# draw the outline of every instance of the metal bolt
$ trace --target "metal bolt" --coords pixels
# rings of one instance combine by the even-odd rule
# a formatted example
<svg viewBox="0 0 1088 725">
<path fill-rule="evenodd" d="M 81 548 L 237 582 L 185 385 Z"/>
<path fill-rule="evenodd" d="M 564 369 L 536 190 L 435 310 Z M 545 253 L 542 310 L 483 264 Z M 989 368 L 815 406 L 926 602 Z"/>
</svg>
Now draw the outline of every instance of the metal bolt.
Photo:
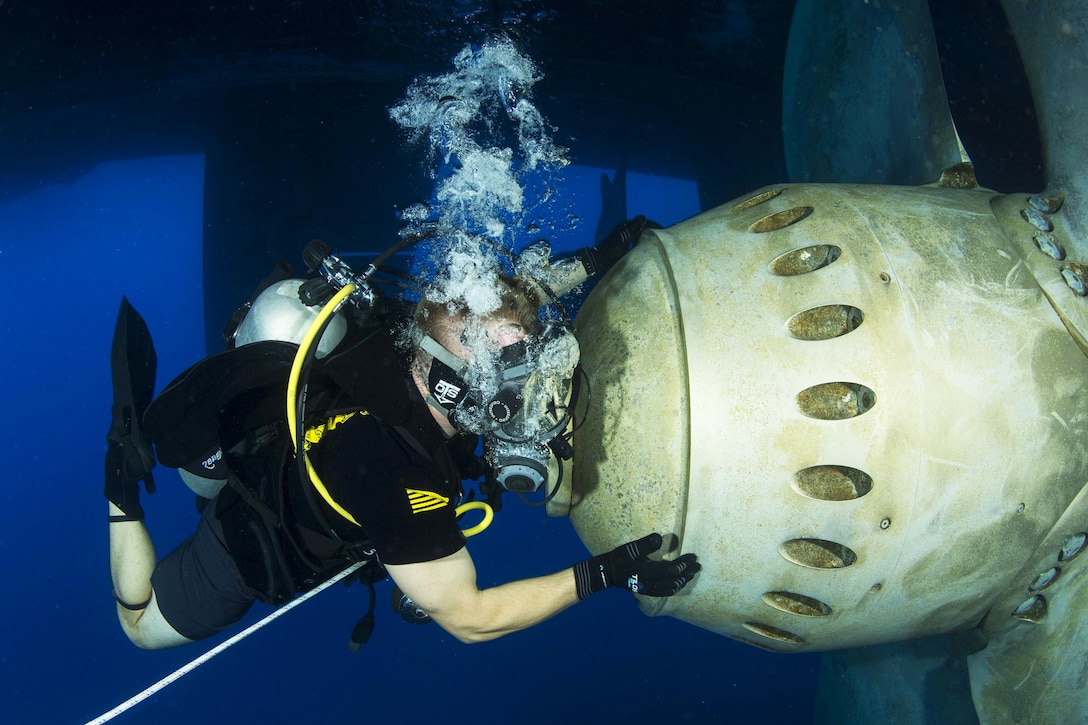
<svg viewBox="0 0 1088 725">
<path fill-rule="evenodd" d="M 1029 593 L 1034 593 L 1045 590 L 1049 587 L 1057 580 L 1061 573 L 1061 569 L 1057 567 L 1051 567 L 1051 568 L 1037 575 L 1028 588 Z"/>
<path fill-rule="evenodd" d="M 1080 296 L 1088 296 L 1088 265 L 1076 262 L 1067 262 L 1060 267 L 1060 271 L 1067 284 L 1074 293 Z"/>
<path fill-rule="evenodd" d="M 1047 216 L 1038 210 L 1031 208 L 1023 208 L 1020 213 L 1022 218 L 1036 228 L 1045 232 L 1051 232 L 1053 229 L 1053 224 Z"/>
<path fill-rule="evenodd" d="M 1045 619 L 1048 612 L 1048 604 L 1046 599 L 1041 595 L 1035 595 L 1022 603 L 1012 612 L 1011 616 L 1017 619 L 1034 622 L 1040 622 Z"/>
<path fill-rule="evenodd" d="M 891 524 L 890 518 L 885 517 L 880 523 L 880 529 L 885 530 L 889 528 Z"/>
<path fill-rule="evenodd" d="M 1029 197 L 1029 204 L 1040 212 L 1051 213 L 1055 213 L 1060 209 L 1064 201 L 1061 196 L 1048 197 L 1038 194 Z"/>
<path fill-rule="evenodd" d="M 1033 240 L 1038 249 L 1055 260 L 1062 261 L 1065 257 L 1065 250 L 1053 235 L 1049 233 L 1040 231 L 1034 235 Z"/>
<path fill-rule="evenodd" d="M 1063 545 L 1059 553 L 1058 560 L 1060 562 L 1070 561 L 1081 553 L 1085 548 L 1088 543 L 1088 533 L 1081 532 L 1069 538 Z"/>
</svg>

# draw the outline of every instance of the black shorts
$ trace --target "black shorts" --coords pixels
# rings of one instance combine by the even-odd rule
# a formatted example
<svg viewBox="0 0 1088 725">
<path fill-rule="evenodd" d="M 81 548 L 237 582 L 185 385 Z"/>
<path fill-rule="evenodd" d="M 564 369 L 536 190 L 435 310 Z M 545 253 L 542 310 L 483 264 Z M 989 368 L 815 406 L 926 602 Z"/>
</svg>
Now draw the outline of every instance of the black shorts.
<svg viewBox="0 0 1088 725">
<path fill-rule="evenodd" d="M 216 504 L 212 502 L 205 506 L 196 532 L 162 560 L 156 567 L 151 580 L 159 608 L 165 619 L 178 633 L 189 639 L 196 640 L 208 637 L 230 626 L 242 618 L 255 600 L 255 596 L 245 583 L 236 565 L 225 546 L 219 521 L 215 517 Z"/>
</svg>

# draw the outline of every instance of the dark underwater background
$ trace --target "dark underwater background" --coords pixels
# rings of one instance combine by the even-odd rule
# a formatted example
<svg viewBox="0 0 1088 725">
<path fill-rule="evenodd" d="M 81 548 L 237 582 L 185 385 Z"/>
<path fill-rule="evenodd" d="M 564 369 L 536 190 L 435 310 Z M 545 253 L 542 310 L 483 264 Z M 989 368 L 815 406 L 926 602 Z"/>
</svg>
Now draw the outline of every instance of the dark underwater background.
<svg viewBox="0 0 1088 725">
<path fill-rule="evenodd" d="M 363 261 L 397 240 L 397 209 L 430 197 L 434 164 L 426 149 L 408 142 L 386 113 L 416 76 L 446 72 L 458 50 L 504 32 L 544 73 L 532 96 L 572 160 L 556 190 L 566 219 L 552 241 L 557 251 L 591 245 L 598 228 L 641 213 L 667 226 L 766 184 L 787 180 L 781 140 L 781 76 L 792 3 L 751 0 L 532 2 L 221 1 L 126 4 L 72 0 L 0 0 L 0 267 L 4 274 L 2 431 L 8 453 L 0 490 L 0 722 L 71 723 L 92 720 L 228 637 L 154 653 L 135 649 L 118 627 L 110 585 L 102 469 L 110 407 L 109 344 L 122 294 L 144 315 L 156 342 L 159 388 L 193 362 L 222 348 L 220 330 L 278 258 L 301 267 L 300 249 L 316 237 Z M 620 721 L 809 723 L 814 718 L 819 654 L 773 655 L 666 617 L 647 619 L 621 591 L 605 592 L 531 630 L 482 645 L 463 646 L 435 626 L 410 627 L 389 610 L 389 582 L 378 585 L 378 629 L 358 654 L 347 652 L 347 636 L 367 605 L 366 589 L 336 585 L 118 717 L 117 722 L 422 722 L 579 723 Z M 1002 191 L 1041 189 L 1042 173 L 1031 100 L 999 6 L 989 0 L 952 0 L 932 7 L 952 111 L 983 185 Z M 492 528 L 470 544 L 482 587 L 565 568 L 588 554 L 568 523 L 508 497 Z M 198 520 L 191 494 L 172 470 L 158 467 L 158 493 L 142 497 L 160 557 L 188 535 Z M 601 197 L 601 176 L 626 180 L 626 198 Z M 258 603 L 242 624 L 253 623 L 271 611 Z"/>
</svg>

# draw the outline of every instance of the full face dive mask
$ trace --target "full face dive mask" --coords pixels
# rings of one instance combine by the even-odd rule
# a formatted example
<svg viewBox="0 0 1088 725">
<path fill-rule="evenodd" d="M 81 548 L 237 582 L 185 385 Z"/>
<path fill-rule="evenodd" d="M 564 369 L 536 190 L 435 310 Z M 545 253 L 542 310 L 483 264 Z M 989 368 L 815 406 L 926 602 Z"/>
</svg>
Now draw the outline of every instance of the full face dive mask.
<svg viewBox="0 0 1088 725">
<path fill-rule="evenodd" d="M 579 355 L 578 342 L 567 328 L 549 324 L 541 333 L 500 349 L 491 357 L 464 362 L 431 337 L 423 337 L 421 348 L 433 356 L 428 382 L 432 401 L 443 409 L 451 423 L 460 430 L 483 436 L 485 454 L 499 483 L 508 490 L 519 493 L 535 492 L 547 482 L 549 458 L 553 452 L 561 458 L 570 458 L 570 447 L 563 435 L 570 418 L 568 407 L 572 378 Z"/>
</svg>

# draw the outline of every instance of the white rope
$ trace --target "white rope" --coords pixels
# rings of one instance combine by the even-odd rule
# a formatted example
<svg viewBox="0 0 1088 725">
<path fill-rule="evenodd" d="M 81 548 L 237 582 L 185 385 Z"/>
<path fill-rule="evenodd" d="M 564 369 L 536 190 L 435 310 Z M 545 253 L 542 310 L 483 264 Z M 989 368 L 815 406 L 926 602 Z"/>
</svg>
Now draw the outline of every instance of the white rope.
<svg viewBox="0 0 1088 725">
<path fill-rule="evenodd" d="M 275 610 L 259 621 L 205 653 L 111 710 L 88 722 L 87 725 L 98 725 L 105 723 L 168 686 L 190 672 L 267 624 L 316 595 L 347 577 L 366 562 L 356 562 L 321 585 Z"/>
</svg>

